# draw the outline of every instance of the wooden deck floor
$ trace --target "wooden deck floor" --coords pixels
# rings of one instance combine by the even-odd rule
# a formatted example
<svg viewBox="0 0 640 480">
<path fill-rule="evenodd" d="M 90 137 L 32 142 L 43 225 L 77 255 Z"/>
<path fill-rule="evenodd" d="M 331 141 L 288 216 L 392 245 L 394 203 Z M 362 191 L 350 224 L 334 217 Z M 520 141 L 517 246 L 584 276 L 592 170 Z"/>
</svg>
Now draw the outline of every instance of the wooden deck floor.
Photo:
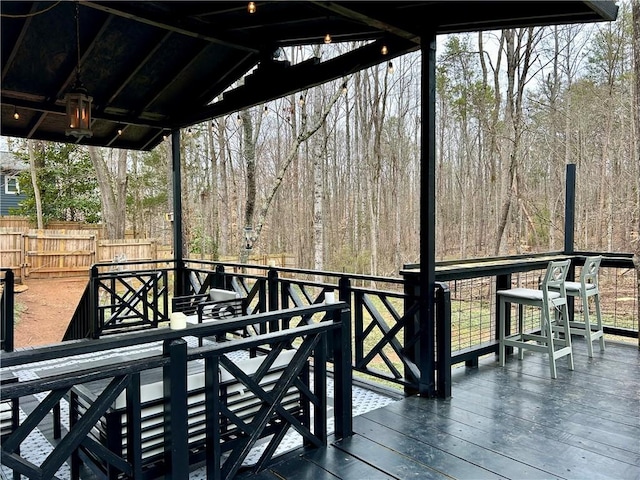
<svg viewBox="0 0 640 480">
<path fill-rule="evenodd" d="M 550 379 L 547 359 L 539 353 L 526 353 L 524 361 L 518 361 L 514 354 L 502 369 L 494 358 L 488 358 L 476 369 L 454 369 L 452 399 L 440 400 L 412 397 L 354 418 L 355 435 L 349 439 L 332 442 L 327 449 L 308 452 L 297 451 L 262 473 L 240 477 L 263 480 L 334 479 L 354 480 L 377 479 L 473 479 L 496 478 L 521 479 L 640 479 L 640 352 L 637 346 L 608 343 L 606 352 L 589 359 L 583 341 L 576 339 L 574 348 L 575 371 L 569 371 L 563 358 L 558 365 L 558 380 Z"/>
</svg>

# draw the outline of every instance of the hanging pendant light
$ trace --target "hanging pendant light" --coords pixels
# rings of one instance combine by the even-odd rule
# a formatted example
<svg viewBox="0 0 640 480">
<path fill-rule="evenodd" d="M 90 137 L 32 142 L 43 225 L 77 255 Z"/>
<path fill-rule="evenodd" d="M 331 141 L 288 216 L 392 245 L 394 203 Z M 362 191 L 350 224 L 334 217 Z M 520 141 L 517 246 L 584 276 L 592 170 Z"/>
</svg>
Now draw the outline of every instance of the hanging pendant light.
<svg viewBox="0 0 640 480">
<path fill-rule="evenodd" d="M 76 13 L 75 17 L 76 25 L 77 55 L 76 79 L 70 91 L 65 94 L 67 128 L 64 133 L 68 136 L 73 136 L 79 139 L 92 136 L 91 125 L 91 104 L 93 99 L 88 95 L 88 91 L 81 82 L 80 48 L 79 25 L 79 3 L 76 1 Z"/>
</svg>

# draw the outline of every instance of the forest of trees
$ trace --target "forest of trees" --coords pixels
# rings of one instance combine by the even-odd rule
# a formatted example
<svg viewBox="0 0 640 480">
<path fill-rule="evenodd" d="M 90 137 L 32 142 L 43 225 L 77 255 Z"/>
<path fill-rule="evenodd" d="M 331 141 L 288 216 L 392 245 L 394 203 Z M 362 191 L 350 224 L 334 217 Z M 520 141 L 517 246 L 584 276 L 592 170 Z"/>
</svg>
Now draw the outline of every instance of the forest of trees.
<svg viewBox="0 0 640 480">
<path fill-rule="evenodd" d="M 638 81 L 640 66 L 640 0 L 621 2 L 617 22 L 520 29 L 438 37 L 436 155 L 437 259 L 465 258 L 536 251 L 562 251 L 566 164 L 577 164 L 576 250 L 632 252 L 637 249 L 640 220 L 640 151 Z M 254 253 L 292 253 L 299 267 L 395 276 L 404 264 L 419 261 L 421 57 L 419 51 L 330 83 L 181 131 L 184 250 L 191 257 L 248 256 L 245 237 L 250 235 Z M 150 153 L 36 143 L 30 145 L 10 138 L 10 148 L 30 157 L 38 177 L 43 219 L 102 220 L 113 239 L 123 236 L 126 228 L 139 237 L 156 238 L 171 244 L 171 147 L 169 138 Z M 313 55 L 331 56 L 332 50 L 350 46 L 333 44 L 309 49 L 286 49 L 286 58 L 294 64 Z M 20 180 L 30 199 L 20 213 L 35 216 L 37 202 L 29 171 Z"/>
</svg>

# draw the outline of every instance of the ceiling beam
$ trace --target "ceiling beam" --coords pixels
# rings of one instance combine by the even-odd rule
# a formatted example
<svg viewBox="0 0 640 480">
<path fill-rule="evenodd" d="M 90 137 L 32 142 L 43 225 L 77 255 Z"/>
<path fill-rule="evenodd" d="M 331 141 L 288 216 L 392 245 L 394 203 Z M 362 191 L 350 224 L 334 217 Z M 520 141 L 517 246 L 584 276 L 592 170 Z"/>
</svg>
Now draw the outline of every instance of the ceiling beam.
<svg viewBox="0 0 640 480">
<path fill-rule="evenodd" d="M 332 59 L 322 62 L 317 65 L 307 64 L 294 65 L 257 78 L 247 78 L 244 86 L 226 93 L 223 99 L 206 107 L 192 115 L 188 115 L 176 120 L 175 128 L 182 128 L 282 97 L 298 91 L 316 86 L 329 81 L 339 79 L 366 68 L 379 64 L 396 57 L 416 50 L 420 47 L 411 41 L 400 39 L 389 39 L 377 41 Z M 383 44 L 387 45 L 389 54 L 381 58 L 380 50 Z M 260 88 L 253 88 L 252 84 L 260 82 Z"/>
</svg>

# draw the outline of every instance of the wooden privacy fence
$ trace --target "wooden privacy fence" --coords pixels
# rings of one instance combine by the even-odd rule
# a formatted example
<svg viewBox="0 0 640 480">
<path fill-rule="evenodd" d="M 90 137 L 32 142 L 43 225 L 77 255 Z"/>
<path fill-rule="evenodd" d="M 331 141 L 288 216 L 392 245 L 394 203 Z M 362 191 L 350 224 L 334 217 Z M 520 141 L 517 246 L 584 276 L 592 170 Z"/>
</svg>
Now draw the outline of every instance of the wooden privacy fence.
<svg viewBox="0 0 640 480">
<path fill-rule="evenodd" d="M 46 278 L 76 276 L 86 276 L 93 263 L 104 262 L 115 262 L 145 260 L 153 260 L 157 258 L 157 246 L 155 240 L 141 239 L 99 240 L 95 234 L 76 230 L 33 230 L 17 231 L 6 228 L 0 228 L 0 267 L 12 269 L 19 281 L 29 278 Z"/>
</svg>

